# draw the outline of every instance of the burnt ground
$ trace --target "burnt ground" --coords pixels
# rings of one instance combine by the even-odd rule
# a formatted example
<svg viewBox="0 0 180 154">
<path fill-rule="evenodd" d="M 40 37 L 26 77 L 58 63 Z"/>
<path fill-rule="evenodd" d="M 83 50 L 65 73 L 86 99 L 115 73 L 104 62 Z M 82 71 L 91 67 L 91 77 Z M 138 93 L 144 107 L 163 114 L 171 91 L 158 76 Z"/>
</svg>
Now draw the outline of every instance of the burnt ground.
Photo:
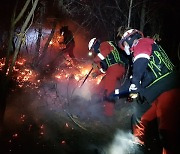
<svg viewBox="0 0 180 154">
<path fill-rule="evenodd" d="M 92 102 L 80 96 L 76 95 L 70 98 L 60 96 L 60 90 L 57 92 L 57 84 L 56 87 L 53 81 L 46 81 L 39 89 L 23 88 L 12 92 L 8 99 L 8 104 L 5 117 L 4 128 L 0 140 L 0 154 L 7 154 L 9 153 L 14 154 L 16 153 L 21 154 L 28 154 L 32 153 L 45 154 L 129 154 L 134 153 L 134 144 L 132 143 L 131 126 L 131 116 L 133 112 L 133 103 L 130 103 L 123 99 L 118 100 L 115 105 L 115 116 L 110 118 L 104 117 L 103 114 L 103 104 L 100 102 Z M 149 153 L 156 153 L 154 147 L 149 147 Z M 60 87 L 65 87 L 61 83 Z M 159 143 L 155 140 L 154 140 L 155 144 Z"/>
</svg>

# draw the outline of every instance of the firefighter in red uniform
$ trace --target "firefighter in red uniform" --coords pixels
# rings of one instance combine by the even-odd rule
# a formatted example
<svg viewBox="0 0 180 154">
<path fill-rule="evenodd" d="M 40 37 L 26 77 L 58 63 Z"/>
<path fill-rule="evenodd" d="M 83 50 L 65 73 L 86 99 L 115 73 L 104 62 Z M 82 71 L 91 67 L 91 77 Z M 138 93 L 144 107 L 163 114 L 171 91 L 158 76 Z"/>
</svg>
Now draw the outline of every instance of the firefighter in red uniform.
<svg viewBox="0 0 180 154">
<path fill-rule="evenodd" d="M 121 39 L 117 45 L 126 52 L 126 54 L 132 57 L 133 64 L 132 65 L 132 75 L 130 87 L 129 88 L 131 98 L 136 98 L 136 106 L 132 121 L 133 123 L 133 133 L 137 141 L 140 145 L 144 145 L 146 141 L 145 139 L 148 126 L 149 123 L 155 119 L 157 119 L 159 134 L 160 138 L 163 148 L 163 154 L 176 154 L 180 153 L 180 140 L 180 101 L 179 97 L 180 93 L 179 74 L 175 67 L 170 60 L 165 52 L 160 45 L 157 44 L 153 39 L 149 38 L 145 38 L 141 32 L 135 29 L 129 29 L 123 34 Z M 137 153 L 146 153 L 141 150 Z"/>
<path fill-rule="evenodd" d="M 95 53 L 94 63 L 98 65 L 100 69 L 99 70 L 103 73 L 105 73 L 105 75 L 102 82 L 103 82 L 104 85 L 103 86 L 104 91 L 103 92 L 103 97 L 105 102 L 104 105 L 104 114 L 107 116 L 113 116 L 114 112 L 114 102 L 111 101 L 106 99 L 108 95 L 112 93 L 116 87 L 116 84 L 119 79 L 122 79 L 125 72 L 125 66 L 123 61 L 120 55 L 120 53 L 115 46 L 111 41 L 107 41 L 100 43 L 100 41 L 96 38 L 92 38 L 90 41 L 88 46 L 89 50 L 93 51 L 93 53 Z M 102 85 L 102 83 L 99 84 Z"/>
</svg>

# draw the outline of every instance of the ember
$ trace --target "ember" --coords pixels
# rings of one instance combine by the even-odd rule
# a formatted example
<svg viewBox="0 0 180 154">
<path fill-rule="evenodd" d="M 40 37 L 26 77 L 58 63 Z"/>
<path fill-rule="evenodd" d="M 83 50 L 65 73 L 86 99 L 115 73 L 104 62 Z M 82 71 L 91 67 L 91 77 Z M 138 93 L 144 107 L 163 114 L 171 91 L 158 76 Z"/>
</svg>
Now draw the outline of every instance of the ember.
<svg viewBox="0 0 180 154">
<path fill-rule="evenodd" d="M 12 137 L 14 138 L 17 138 L 18 136 L 18 134 L 16 133 L 15 134 L 14 133 Z"/>
<path fill-rule="evenodd" d="M 39 80 L 37 81 L 35 80 L 38 75 L 38 73 L 37 73 L 29 67 L 28 69 L 28 66 L 26 64 L 26 59 L 22 58 L 19 58 L 18 62 L 17 60 L 14 67 L 13 68 L 13 73 L 14 71 L 12 78 L 17 82 L 19 87 L 22 88 L 24 86 L 28 87 L 37 88 L 38 84 L 41 81 Z M 5 59 L 3 58 L 1 59 L 0 60 L 0 71 L 2 70 L 5 64 Z M 8 73 L 9 69 L 8 68 L 6 75 L 8 75 Z"/>
<path fill-rule="evenodd" d="M 63 144 L 65 144 L 66 143 L 64 139 L 63 141 L 60 142 Z"/>
</svg>

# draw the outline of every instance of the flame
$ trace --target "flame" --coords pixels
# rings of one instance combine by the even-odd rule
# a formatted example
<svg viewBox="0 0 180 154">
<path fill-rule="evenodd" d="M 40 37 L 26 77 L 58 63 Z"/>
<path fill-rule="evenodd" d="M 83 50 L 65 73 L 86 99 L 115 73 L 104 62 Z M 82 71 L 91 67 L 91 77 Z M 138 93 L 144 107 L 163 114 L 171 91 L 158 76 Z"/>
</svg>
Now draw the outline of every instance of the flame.
<svg viewBox="0 0 180 154">
<path fill-rule="evenodd" d="M 26 61 L 27 60 L 23 58 L 21 59 L 17 61 L 16 60 L 16 64 L 20 65 L 24 65 Z"/>
<path fill-rule="evenodd" d="M 67 122 L 65 125 L 68 129 L 69 126 Z"/>
<path fill-rule="evenodd" d="M 96 83 L 99 84 L 104 76 L 104 75 L 104 74 L 97 77 L 96 78 Z"/>
<path fill-rule="evenodd" d="M 52 45 L 53 43 L 53 41 L 50 41 L 49 44 Z"/>
<path fill-rule="evenodd" d="M 13 138 L 17 138 L 18 136 L 18 134 L 16 133 L 12 135 Z"/>
<path fill-rule="evenodd" d="M 1 71 L 4 66 L 5 64 L 5 59 L 3 58 L 1 59 L 0 60 L 0 69 Z"/>
<path fill-rule="evenodd" d="M 58 70 L 54 77 L 58 80 L 61 81 L 71 78 L 72 80 L 72 78 L 76 80 L 78 82 L 79 82 L 85 78 L 89 72 L 91 68 L 91 65 L 84 64 L 78 65 L 71 64 L 73 63 L 71 59 L 70 61 L 69 58 L 66 63 L 65 62 L 66 66 L 66 67 L 65 71 L 60 69 L 58 69 Z M 104 75 L 105 74 L 102 74 L 95 78 L 92 78 L 90 74 L 86 82 L 88 82 L 92 84 L 99 84 L 101 81 Z"/>
<path fill-rule="evenodd" d="M 31 68 L 27 68 L 26 63 L 26 59 L 20 57 L 15 63 L 15 65 L 13 67 L 13 74 L 12 78 L 17 82 L 19 87 L 21 88 L 26 85 L 26 86 L 30 87 L 33 86 L 32 89 L 33 87 L 37 88 L 37 86 L 40 82 L 40 80 L 36 81 L 35 80 L 38 74 L 33 70 Z M 5 58 L 1 58 L 3 59 L 0 59 L 0 70 L 2 70 L 5 64 Z M 9 69 L 7 69 L 6 75 L 8 75 Z"/>
<path fill-rule="evenodd" d="M 52 39 L 49 43 L 49 46 L 50 44 L 52 48 L 53 47 L 57 48 L 61 50 L 66 48 L 66 44 L 64 42 L 64 36 L 63 35 L 59 35 L 59 33 L 55 33 L 53 38 Z"/>
<path fill-rule="evenodd" d="M 20 57 L 15 63 L 15 65 L 13 68 L 13 79 L 15 79 L 17 81 L 18 85 L 20 88 L 25 87 L 38 88 L 38 86 L 41 82 L 40 80 L 36 80 L 36 79 L 38 75 L 35 71 L 30 68 L 29 69 L 26 65 L 26 59 Z M 91 68 L 91 65 L 89 64 L 74 64 L 73 60 L 72 59 L 67 57 L 65 64 L 66 67 L 62 69 L 61 68 L 57 68 L 56 73 L 53 75 L 55 79 L 59 80 L 60 81 L 71 79 L 75 79 L 78 82 L 82 81 L 87 75 L 89 72 Z M 92 84 L 99 84 L 103 76 L 98 76 L 97 78 L 93 79 L 90 74 L 86 82 L 88 82 Z M 0 60 L 0 70 L 2 70 L 5 64 L 5 59 L 3 58 L 1 59 Z M 6 74 L 8 74 L 9 68 L 7 72 Z M 46 66 L 49 67 L 49 65 Z"/>
<path fill-rule="evenodd" d="M 64 140 L 60 142 L 63 144 L 65 144 L 67 142 Z"/>
<path fill-rule="evenodd" d="M 20 117 L 20 119 L 23 123 L 25 120 L 25 115 L 23 113 Z"/>
<path fill-rule="evenodd" d="M 81 71 L 82 76 L 83 75 L 87 75 L 89 71 L 88 69 L 85 69 Z"/>
<path fill-rule="evenodd" d="M 74 76 L 74 77 L 76 81 L 79 81 L 80 79 L 81 78 L 77 75 Z"/>
<path fill-rule="evenodd" d="M 60 75 L 56 75 L 55 78 L 60 79 L 63 77 Z"/>
<path fill-rule="evenodd" d="M 43 123 L 40 127 L 40 135 L 44 135 L 44 126 Z"/>
</svg>

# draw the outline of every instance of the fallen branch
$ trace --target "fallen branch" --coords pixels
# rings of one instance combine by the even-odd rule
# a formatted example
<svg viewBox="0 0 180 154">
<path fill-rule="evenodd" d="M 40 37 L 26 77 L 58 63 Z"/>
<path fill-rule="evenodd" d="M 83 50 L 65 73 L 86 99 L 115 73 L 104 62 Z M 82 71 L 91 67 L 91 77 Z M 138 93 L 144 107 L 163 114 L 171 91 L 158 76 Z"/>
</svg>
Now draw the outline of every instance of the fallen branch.
<svg viewBox="0 0 180 154">
<path fill-rule="evenodd" d="M 68 116 L 76 125 L 82 129 L 87 131 L 87 129 L 81 125 L 75 120 L 71 114 L 64 110 L 64 112 L 66 112 Z"/>
</svg>

